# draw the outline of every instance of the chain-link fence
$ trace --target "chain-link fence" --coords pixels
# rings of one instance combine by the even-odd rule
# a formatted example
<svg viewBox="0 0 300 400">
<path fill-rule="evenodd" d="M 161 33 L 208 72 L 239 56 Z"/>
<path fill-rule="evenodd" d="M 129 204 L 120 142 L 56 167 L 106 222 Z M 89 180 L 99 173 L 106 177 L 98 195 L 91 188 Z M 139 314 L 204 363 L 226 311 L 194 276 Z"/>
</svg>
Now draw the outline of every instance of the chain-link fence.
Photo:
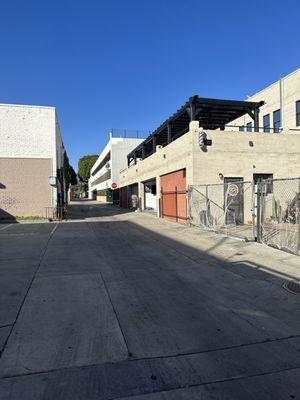
<svg viewBox="0 0 300 400">
<path fill-rule="evenodd" d="M 257 235 L 258 241 L 274 247 L 300 255 L 300 179 L 288 179 L 280 180 L 274 179 L 272 180 L 265 180 L 260 182 L 256 185 L 257 201 L 257 207 L 258 211 L 257 216 Z"/>
<path fill-rule="evenodd" d="M 220 233 L 241 237 L 250 240 L 254 240 L 253 225 L 254 192 L 252 182 L 246 182 L 238 180 L 226 180 L 221 184 L 189 186 L 189 216 L 191 224 Z"/>
<path fill-rule="evenodd" d="M 188 202 L 189 223 L 208 230 L 263 243 L 300 255 L 300 178 L 294 179 L 275 179 L 259 180 L 255 182 L 247 182 L 232 178 L 224 178 L 224 183 L 218 184 L 194 185 L 189 187 Z"/>
</svg>

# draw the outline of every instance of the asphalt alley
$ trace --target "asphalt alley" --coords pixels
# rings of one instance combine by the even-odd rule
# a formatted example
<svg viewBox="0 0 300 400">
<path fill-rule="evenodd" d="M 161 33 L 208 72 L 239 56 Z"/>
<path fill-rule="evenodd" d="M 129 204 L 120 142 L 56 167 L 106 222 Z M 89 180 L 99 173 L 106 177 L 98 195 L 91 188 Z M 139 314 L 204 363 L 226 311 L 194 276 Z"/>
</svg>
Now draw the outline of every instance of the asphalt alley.
<svg viewBox="0 0 300 400">
<path fill-rule="evenodd" d="M 282 284 L 286 279 L 300 278 L 300 262 L 298 257 L 257 244 L 243 242 L 158 219 L 149 214 L 128 212 L 112 206 L 105 206 L 86 201 L 72 204 L 68 221 L 57 223 L 0 224 L 0 399 L 51 400 L 141 399 L 145 400 L 202 399 L 286 399 L 300 398 L 300 297 L 283 289 Z"/>
</svg>

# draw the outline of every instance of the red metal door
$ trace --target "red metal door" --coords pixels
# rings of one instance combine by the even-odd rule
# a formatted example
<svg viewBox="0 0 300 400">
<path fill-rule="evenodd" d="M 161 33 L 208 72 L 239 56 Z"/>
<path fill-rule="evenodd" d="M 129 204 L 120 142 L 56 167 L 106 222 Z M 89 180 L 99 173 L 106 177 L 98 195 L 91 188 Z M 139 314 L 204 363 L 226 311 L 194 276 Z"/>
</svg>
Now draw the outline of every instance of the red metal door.
<svg viewBox="0 0 300 400">
<path fill-rule="evenodd" d="M 162 176 L 160 178 L 161 199 L 160 200 L 160 213 L 161 217 L 169 220 L 181 223 L 187 223 L 187 202 L 186 179 L 186 170 L 182 169 Z"/>
</svg>

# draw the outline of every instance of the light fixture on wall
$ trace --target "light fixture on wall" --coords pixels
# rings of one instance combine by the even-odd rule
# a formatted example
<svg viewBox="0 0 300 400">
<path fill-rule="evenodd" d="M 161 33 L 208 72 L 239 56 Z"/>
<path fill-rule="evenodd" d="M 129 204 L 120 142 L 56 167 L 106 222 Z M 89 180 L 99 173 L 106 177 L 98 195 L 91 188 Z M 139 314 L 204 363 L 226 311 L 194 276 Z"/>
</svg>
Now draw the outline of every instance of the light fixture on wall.
<svg viewBox="0 0 300 400">
<path fill-rule="evenodd" d="M 55 176 L 50 176 L 49 179 L 49 183 L 52 187 L 56 187 L 57 185 L 57 177 Z"/>
<path fill-rule="evenodd" d="M 219 173 L 219 176 L 220 180 L 224 180 L 224 175 L 221 173 Z"/>
</svg>

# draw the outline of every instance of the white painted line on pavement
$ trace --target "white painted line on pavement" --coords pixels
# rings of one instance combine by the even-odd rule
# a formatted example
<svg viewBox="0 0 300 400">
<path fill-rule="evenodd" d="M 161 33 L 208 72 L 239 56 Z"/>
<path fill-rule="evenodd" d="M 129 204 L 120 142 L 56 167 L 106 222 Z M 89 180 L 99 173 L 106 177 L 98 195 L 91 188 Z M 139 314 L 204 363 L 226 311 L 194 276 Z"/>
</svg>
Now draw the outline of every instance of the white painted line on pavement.
<svg viewBox="0 0 300 400">
<path fill-rule="evenodd" d="M 52 230 L 51 229 L 50 236 L 52 236 L 54 234 L 56 229 L 57 229 L 58 225 L 57 222 Z"/>
<path fill-rule="evenodd" d="M 14 224 L 9 224 L 7 225 L 3 226 L 5 227 L 0 228 L 0 231 L 4 230 L 4 229 L 8 228 Z"/>
</svg>

